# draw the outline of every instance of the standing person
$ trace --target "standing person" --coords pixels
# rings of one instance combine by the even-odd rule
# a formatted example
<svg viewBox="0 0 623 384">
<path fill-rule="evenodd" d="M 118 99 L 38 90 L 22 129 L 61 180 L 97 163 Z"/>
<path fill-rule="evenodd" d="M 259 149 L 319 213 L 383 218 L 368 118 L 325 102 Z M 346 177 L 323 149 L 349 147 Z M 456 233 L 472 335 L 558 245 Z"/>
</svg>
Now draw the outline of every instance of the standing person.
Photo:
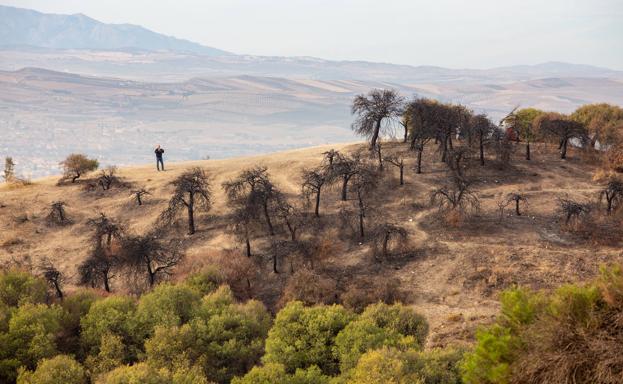
<svg viewBox="0 0 623 384">
<path fill-rule="evenodd" d="M 164 167 L 163 158 L 164 149 L 162 149 L 160 145 L 157 145 L 155 151 L 157 162 L 157 170 L 160 171 L 160 167 L 162 167 L 162 171 L 164 171 Z"/>
</svg>

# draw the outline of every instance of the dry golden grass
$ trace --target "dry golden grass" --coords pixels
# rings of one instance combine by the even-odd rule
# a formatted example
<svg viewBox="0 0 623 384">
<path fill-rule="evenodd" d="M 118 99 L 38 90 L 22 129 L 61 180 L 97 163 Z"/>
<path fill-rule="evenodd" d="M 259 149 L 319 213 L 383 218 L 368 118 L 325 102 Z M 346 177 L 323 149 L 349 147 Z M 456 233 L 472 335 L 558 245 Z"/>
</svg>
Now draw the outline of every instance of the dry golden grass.
<svg viewBox="0 0 623 384">
<path fill-rule="evenodd" d="M 347 236 L 339 236 L 340 229 L 328 224 L 324 237 L 334 242 L 328 255 L 314 266 L 314 272 L 337 282 L 337 298 L 359 279 L 397 280 L 410 302 L 430 320 L 432 335 L 428 344 L 435 345 L 469 341 L 478 325 L 490 321 L 497 310 L 496 293 L 514 284 L 547 289 L 565 282 L 583 281 L 594 277 L 600 264 L 623 261 L 618 240 L 600 246 L 562 229 L 556 214 L 556 197 L 565 194 L 580 200 L 598 200 L 599 185 L 591 179 L 596 166 L 582 162 L 580 155 L 572 150 L 567 161 L 560 160 L 552 150 L 541 145 L 534 145 L 533 161 L 527 162 L 517 155 L 513 169 L 504 171 L 488 165 L 482 168 L 475 163 L 473 174 L 480 179 L 476 189 L 482 205 L 477 213 L 450 225 L 441 220 L 434 220 L 437 211 L 428 205 L 429 195 L 446 177 L 444 165 L 438 161 L 438 155 L 431 144 L 423 162 L 423 175 L 414 174 L 414 156 L 406 159 L 404 187 L 398 186 L 397 169 L 388 166 L 380 189 L 375 195 L 376 207 L 367 220 L 386 220 L 402 226 L 409 232 L 408 249 L 380 263 L 373 260 L 370 244 L 350 241 Z M 186 251 L 185 263 L 179 267 L 179 276 L 186 275 L 209 264 L 224 263 L 232 252 L 242 254 L 242 248 L 228 230 L 226 219 L 228 212 L 221 183 L 236 176 L 240 170 L 257 165 L 266 166 L 273 181 L 294 200 L 300 197 L 300 170 L 319 164 L 324 151 L 333 148 L 343 151 L 354 151 L 360 145 L 350 144 L 309 148 L 261 156 L 180 163 L 166 163 L 167 171 L 158 173 L 153 165 L 121 168 L 118 175 L 133 187 L 91 192 L 84 191 L 82 185 L 56 186 L 57 178 L 40 179 L 21 187 L 0 186 L 0 262 L 31 258 L 34 265 L 43 257 L 51 258 L 67 276 L 76 276 L 76 267 L 87 255 L 91 246 L 92 229 L 86 222 L 101 212 L 123 223 L 134 234 L 146 233 L 155 224 L 173 190 L 170 182 L 188 168 L 198 166 L 206 169 L 212 180 L 214 204 L 211 210 L 197 217 L 197 234 L 187 237 L 182 214 L 179 222 L 172 227 L 168 236 L 183 240 Z M 222 265 L 232 279 L 240 279 L 240 288 L 261 299 L 274 309 L 290 277 L 305 265 L 302 261 L 279 261 L 280 274 L 273 274 L 265 239 L 254 239 L 253 244 L 257 271 L 237 271 L 233 261 Z M 339 208 L 352 205 L 339 201 L 339 190 L 330 188 L 322 196 L 321 214 L 326 222 L 336 221 Z M 515 216 L 511 206 L 500 214 L 496 201 L 513 191 L 527 195 L 529 203 L 521 216 Z M 66 200 L 71 226 L 49 226 L 45 220 L 50 204 L 58 200 Z M 135 188 L 145 188 L 151 193 L 140 208 L 133 200 L 130 191 Z M 402 143 L 386 143 L 386 151 L 403 150 Z M 113 290 L 123 291 L 122 282 L 113 280 Z"/>
</svg>

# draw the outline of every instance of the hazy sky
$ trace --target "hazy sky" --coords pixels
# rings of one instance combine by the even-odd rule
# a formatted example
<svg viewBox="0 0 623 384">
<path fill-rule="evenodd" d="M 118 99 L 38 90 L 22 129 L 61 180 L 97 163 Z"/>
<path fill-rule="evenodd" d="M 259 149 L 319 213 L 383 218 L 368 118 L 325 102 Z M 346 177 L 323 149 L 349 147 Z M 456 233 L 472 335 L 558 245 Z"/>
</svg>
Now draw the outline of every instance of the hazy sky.
<svg viewBox="0 0 623 384">
<path fill-rule="evenodd" d="M 254 0 L 20 0 L 0 0 L 1 4 L 10 5 L 54 13 L 83 13 L 104 22 L 137 24 L 159 32 L 237 53 L 286 56 L 312 56 L 330 59 L 362 60 L 419 65 L 436 65 L 455 68 L 461 67 L 482 68 L 518 64 L 533 64 L 548 61 L 562 61 L 602 66 L 623 70 L 623 0 L 431 0 L 427 1 L 413 0 L 274 0 L 270 1 Z"/>
</svg>

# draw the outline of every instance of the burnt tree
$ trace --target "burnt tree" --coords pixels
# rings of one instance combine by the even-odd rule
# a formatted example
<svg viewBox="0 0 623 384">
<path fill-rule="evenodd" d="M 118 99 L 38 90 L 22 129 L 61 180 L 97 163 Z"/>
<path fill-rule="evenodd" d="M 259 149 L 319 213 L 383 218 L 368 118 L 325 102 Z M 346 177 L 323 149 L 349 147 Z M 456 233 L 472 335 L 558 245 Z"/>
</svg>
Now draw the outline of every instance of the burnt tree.
<svg viewBox="0 0 623 384">
<path fill-rule="evenodd" d="M 384 161 L 391 164 L 395 166 L 399 169 L 399 185 L 404 185 L 404 157 L 399 155 L 391 155 L 384 158 Z"/>
<path fill-rule="evenodd" d="M 558 201 L 560 210 L 565 218 L 565 224 L 569 224 L 572 219 L 578 219 L 582 216 L 590 213 L 590 205 L 585 203 L 581 203 L 567 198 L 559 198 Z"/>
<path fill-rule="evenodd" d="M 117 173 L 117 166 L 110 166 L 100 171 L 100 175 L 98 178 L 98 182 L 103 190 L 109 190 L 116 181 L 117 183 L 116 171 Z"/>
<path fill-rule="evenodd" d="M 472 117 L 470 124 L 470 129 L 471 135 L 475 137 L 478 141 L 479 155 L 480 165 L 483 166 L 485 165 L 485 158 L 484 151 L 485 143 L 491 135 L 497 128 L 485 114 L 479 114 Z"/>
<path fill-rule="evenodd" d="M 360 154 L 356 153 L 352 157 L 343 155 L 338 156 L 335 160 L 328 175 L 329 176 L 331 183 L 341 182 L 341 200 L 346 202 L 348 195 L 348 190 L 349 182 L 357 172 L 362 162 L 360 156 Z"/>
<path fill-rule="evenodd" d="M 96 244 L 96 248 L 103 248 L 105 238 L 105 244 L 107 248 L 111 248 L 113 239 L 119 241 L 123 238 L 125 231 L 124 226 L 107 217 L 104 213 L 100 213 L 100 217 L 88 220 L 87 223 L 95 228 L 95 232 L 93 236 Z"/>
<path fill-rule="evenodd" d="M 623 182 L 616 179 L 614 179 L 609 181 L 605 187 L 601 190 L 600 195 L 600 200 L 606 199 L 606 209 L 608 216 L 616 208 L 619 206 L 621 199 L 623 199 Z"/>
<path fill-rule="evenodd" d="M 403 228 L 394 224 L 389 223 L 385 223 L 378 226 L 373 232 L 372 236 L 374 240 L 376 248 L 378 248 L 380 243 L 381 255 L 384 260 L 389 256 L 389 246 L 391 241 L 395 240 L 402 241 L 406 240 L 407 236 L 407 231 Z M 374 257 L 376 261 L 380 261 L 375 251 Z"/>
<path fill-rule="evenodd" d="M 129 237 L 125 239 L 121 257 L 125 265 L 137 268 L 137 270 L 143 270 L 147 275 L 148 282 L 150 287 L 154 285 L 158 279 L 170 276 L 174 267 L 182 260 L 182 254 L 179 249 L 179 244 L 171 243 L 165 245 L 153 235 L 148 234 L 144 236 L 139 236 Z"/>
<path fill-rule="evenodd" d="M 61 225 L 69 224 L 71 222 L 68 217 L 64 207 L 68 205 L 63 201 L 57 201 L 52 203 L 50 207 L 50 211 L 47 216 L 47 221 L 54 224 Z"/>
<path fill-rule="evenodd" d="M 238 177 L 233 180 L 223 183 L 222 185 L 227 195 L 230 205 L 239 205 L 253 213 L 253 217 L 263 216 L 270 236 L 274 236 L 275 232 L 272 220 L 273 213 L 280 200 L 282 194 L 272 183 L 265 167 L 255 167 L 241 172 Z"/>
<path fill-rule="evenodd" d="M 363 164 L 358 167 L 357 173 L 354 175 L 351 187 L 357 198 L 357 205 L 359 229 L 359 234 L 361 238 L 365 237 L 364 220 L 370 207 L 370 194 L 375 190 L 378 185 L 379 176 L 377 172 L 368 165 Z"/>
<path fill-rule="evenodd" d="M 462 213 L 466 212 L 470 208 L 474 210 L 479 209 L 479 198 L 473 190 L 474 181 L 454 174 L 445 185 L 433 191 L 430 198 L 431 205 L 438 207 L 440 211 L 458 211 Z"/>
<path fill-rule="evenodd" d="M 65 281 L 65 277 L 54 265 L 48 258 L 44 258 L 40 266 L 41 273 L 43 277 L 47 282 L 54 290 L 57 297 L 62 301 L 64 297 L 63 289 L 63 285 Z"/>
<path fill-rule="evenodd" d="M 370 150 L 374 149 L 382 129 L 389 127 L 392 121 L 400 116 L 402 111 L 403 99 L 396 90 L 388 89 L 373 89 L 366 95 L 359 95 L 354 98 L 351 110 L 351 114 L 356 115 L 356 119 L 351 128 L 358 134 L 366 137 L 370 139 Z"/>
<path fill-rule="evenodd" d="M 199 208 L 206 211 L 210 209 L 212 198 L 208 175 L 203 169 L 196 167 L 184 173 L 175 179 L 171 184 L 175 186 L 175 190 L 167 208 L 161 215 L 165 222 L 171 222 L 180 209 L 186 208 L 188 220 L 188 234 L 191 235 L 195 233 L 195 211 Z"/>
<path fill-rule="evenodd" d="M 132 191 L 132 195 L 139 206 L 143 205 L 143 197 L 147 195 L 148 195 L 152 194 L 145 189 L 143 188 L 140 189 Z"/>
<path fill-rule="evenodd" d="M 523 201 L 524 205 L 528 203 L 528 200 L 526 196 L 522 194 L 518 193 L 509 193 L 506 198 L 506 203 L 509 204 L 514 204 L 515 210 L 515 212 L 517 216 L 521 216 L 520 205 L 521 201 L 522 203 Z"/>
<path fill-rule="evenodd" d="M 437 102 L 432 100 L 422 98 L 418 98 L 408 103 L 404 113 L 410 116 L 408 119 L 409 125 L 409 129 L 410 149 L 417 151 L 417 164 L 416 173 L 421 175 L 422 169 L 422 157 L 425 146 L 430 140 L 436 138 L 439 130 L 437 126 L 439 122 L 436 115 L 440 108 Z"/>
<path fill-rule="evenodd" d="M 304 170 L 302 173 L 302 190 L 303 196 L 309 200 L 313 196 L 315 200 L 315 206 L 314 213 L 316 217 L 319 217 L 319 210 L 321 198 L 321 193 L 323 186 L 327 183 L 328 179 L 325 169 L 321 167 L 316 169 Z"/>
<path fill-rule="evenodd" d="M 108 292 L 111 292 L 111 280 L 114 278 L 113 271 L 119 264 L 119 259 L 108 250 L 101 247 L 96 247 L 86 259 L 78 266 L 79 282 L 83 285 L 88 285 L 94 288 L 100 284 L 102 284 L 104 289 Z"/>
</svg>

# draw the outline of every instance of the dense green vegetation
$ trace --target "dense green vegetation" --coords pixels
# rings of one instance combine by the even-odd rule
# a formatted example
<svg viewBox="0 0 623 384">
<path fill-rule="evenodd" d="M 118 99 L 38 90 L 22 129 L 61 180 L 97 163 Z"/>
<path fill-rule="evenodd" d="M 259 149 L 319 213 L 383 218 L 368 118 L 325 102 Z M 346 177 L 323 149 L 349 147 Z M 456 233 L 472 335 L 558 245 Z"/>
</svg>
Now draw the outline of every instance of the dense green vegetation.
<svg viewBox="0 0 623 384">
<path fill-rule="evenodd" d="M 9 271 L 0 273 L 0 382 L 21 384 L 138 383 L 220 383 L 251 384 L 269 383 L 320 384 L 417 383 L 432 384 L 475 383 L 616 383 L 623 373 L 623 273 L 619 267 L 605 269 L 595 282 L 585 285 L 565 285 L 551 294 L 514 287 L 501 295 L 501 312 L 494 324 L 478 332 L 476 345 L 470 350 L 448 349 L 423 349 L 429 327 L 426 320 L 411 308 L 400 304 L 372 304 L 359 314 L 338 305 L 307 306 L 297 301 L 289 302 L 273 319 L 262 304 L 256 301 L 236 302 L 229 287 L 213 285 L 210 273 L 196 274 L 177 284 L 163 283 L 137 299 L 126 296 L 100 297 L 90 291 L 78 291 L 57 302 L 50 301 L 44 281 L 25 272 Z"/>
</svg>

